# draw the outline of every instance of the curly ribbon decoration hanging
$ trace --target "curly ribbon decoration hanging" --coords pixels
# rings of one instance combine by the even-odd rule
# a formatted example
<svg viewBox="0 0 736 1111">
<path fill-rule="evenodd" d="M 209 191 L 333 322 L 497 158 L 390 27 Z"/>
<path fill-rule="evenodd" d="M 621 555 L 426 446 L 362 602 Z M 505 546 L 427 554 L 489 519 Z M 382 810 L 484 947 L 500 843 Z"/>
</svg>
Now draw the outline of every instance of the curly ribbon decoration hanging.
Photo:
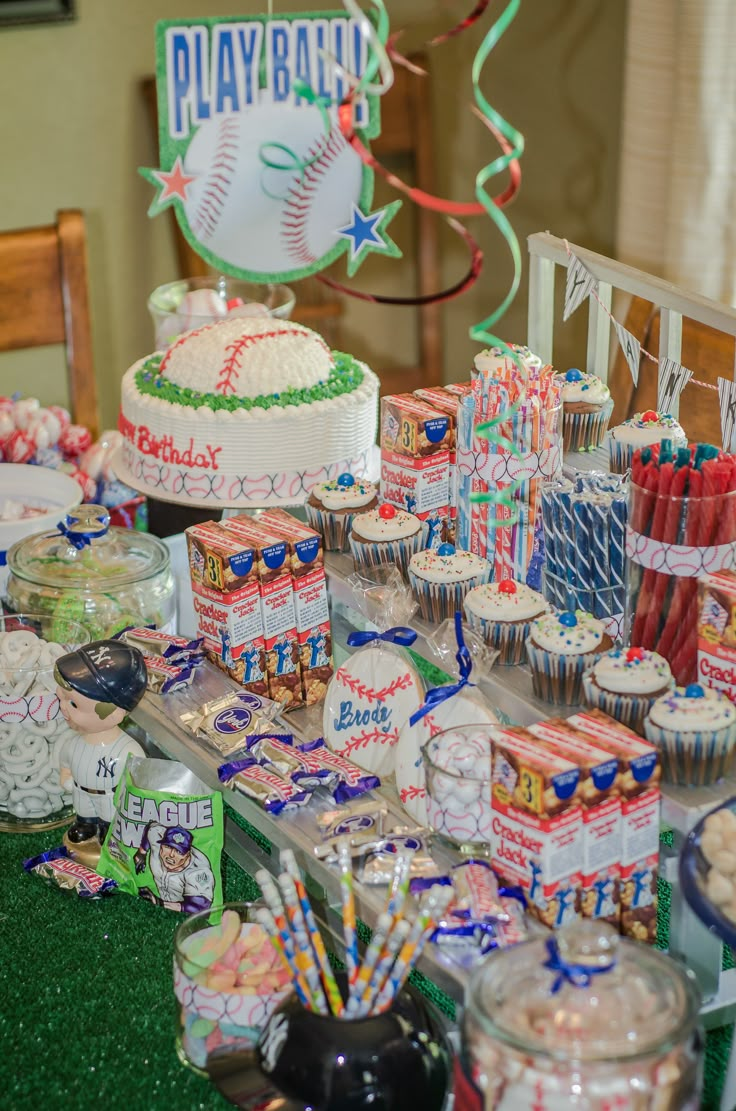
<svg viewBox="0 0 736 1111">
<path fill-rule="evenodd" d="M 507 6 L 486 34 L 473 60 L 472 77 L 474 94 L 479 110 L 505 138 L 511 149 L 508 153 L 504 152 L 479 172 L 476 177 L 476 196 L 487 214 L 493 221 L 508 245 L 514 268 L 513 278 L 502 303 L 484 319 L 470 328 L 470 338 L 491 347 L 499 347 L 503 354 L 514 361 L 524 380 L 526 373 L 521 359 L 507 344 L 493 333 L 492 329 L 506 312 L 517 294 L 521 277 L 521 254 L 518 239 L 508 218 L 494 202 L 486 188 L 487 181 L 505 171 L 512 161 L 521 157 L 524 149 L 524 137 L 493 108 L 480 89 L 480 75 L 489 55 L 518 13 L 521 0 L 509 0 Z M 498 451 L 520 457 L 520 452 L 501 430 L 519 409 L 526 397 L 523 385 L 519 396 L 511 407 L 500 412 L 493 418 L 476 426 L 476 435 L 492 444 Z M 513 495 L 521 484 L 518 480 L 509 485 L 489 492 L 471 492 L 470 500 L 475 503 L 490 503 L 501 508 L 501 517 L 488 521 L 491 526 L 508 526 L 518 519 Z"/>
</svg>

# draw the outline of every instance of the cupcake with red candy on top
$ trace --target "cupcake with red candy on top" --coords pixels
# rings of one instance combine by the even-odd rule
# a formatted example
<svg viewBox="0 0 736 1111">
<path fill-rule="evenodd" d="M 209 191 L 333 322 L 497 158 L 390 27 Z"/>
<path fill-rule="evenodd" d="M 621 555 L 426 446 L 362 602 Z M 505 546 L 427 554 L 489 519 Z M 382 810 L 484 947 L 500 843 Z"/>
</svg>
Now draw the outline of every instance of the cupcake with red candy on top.
<svg viewBox="0 0 736 1111">
<path fill-rule="evenodd" d="M 525 644 L 530 632 L 532 620 L 551 610 L 549 604 L 543 596 L 522 582 L 506 579 L 474 587 L 466 596 L 464 603 L 465 614 L 469 624 L 482 633 L 485 642 L 500 652 L 498 663 L 509 665 L 523 663 L 526 657 Z"/>
<path fill-rule="evenodd" d="M 369 571 L 373 568 L 392 564 L 397 566 L 405 577 L 411 556 L 423 548 L 426 542 L 427 526 L 415 515 L 400 509 L 389 503 L 383 503 L 375 509 L 357 514 L 353 520 L 349 541 L 356 571 Z"/>
<path fill-rule="evenodd" d="M 636 414 L 610 430 L 608 434 L 609 467 L 612 472 L 623 474 L 630 468 L 634 452 L 640 448 L 669 440 L 675 448 L 687 445 L 687 437 L 682 427 L 675 418 L 668 414 L 660 414 L 653 409 Z"/>
<path fill-rule="evenodd" d="M 430 621 L 440 622 L 453 616 L 457 610 L 461 610 L 464 598 L 471 589 L 488 582 L 492 569 L 488 560 L 469 552 L 455 549 L 453 545 L 445 543 L 440 545 L 436 550 L 429 548 L 414 554 L 409 561 L 408 575 L 413 594 L 419 603 L 421 616 Z"/>
<path fill-rule="evenodd" d="M 583 675 L 583 691 L 586 705 L 600 709 L 620 723 L 644 736 L 644 720 L 654 702 L 674 687 L 675 683 L 668 663 L 660 654 L 641 647 L 616 648 L 598 658 L 591 668 Z"/>
<path fill-rule="evenodd" d="M 306 512 L 309 524 L 322 536 L 325 551 L 347 551 L 351 526 L 356 513 L 374 509 L 378 502 L 376 486 L 366 480 L 358 479 L 348 473 L 343 473 L 335 480 L 321 483 L 312 488 L 306 503 Z"/>
</svg>

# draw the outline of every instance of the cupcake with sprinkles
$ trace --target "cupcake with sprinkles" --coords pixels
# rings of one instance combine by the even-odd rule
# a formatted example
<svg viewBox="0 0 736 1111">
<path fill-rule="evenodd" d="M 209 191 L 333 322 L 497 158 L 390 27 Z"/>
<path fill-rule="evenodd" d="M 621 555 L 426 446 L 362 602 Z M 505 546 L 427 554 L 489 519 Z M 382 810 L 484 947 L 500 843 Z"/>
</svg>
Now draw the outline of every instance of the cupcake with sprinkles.
<svg viewBox="0 0 736 1111">
<path fill-rule="evenodd" d="M 639 647 L 616 648 L 598 658 L 592 667 L 583 675 L 583 692 L 586 705 L 600 709 L 622 724 L 644 736 L 644 720 L 654 702 L 674 688 L 675 682 L 668 663 L 663 657 L 655 652 Z"/>
<path fill-rule="evenodd" d="M 602 622 L 582 610 L 545 614 L 534 621 L 526 645 L 527 657 L 532 675 L 534 693 L 539 699 L 559 705 L 576 705 L 582 702 L 582 675 L 595 664 L 597 657 L 613 648 L 613 641 L 606 631 Z"/>
<path fill-rule="evenodd" d="M 637 449 L 667 440 L 671 441 L 674 448 L 687 446 L 687 437 L 682 427 L 672 415 L 660 414 L 654 410 L 648 410 L 637 414 L 611 429 L 608 434 L 609 467 L 612 472 L 624 474 L 630 467 L 633 455 Z"/>
<path fill-rule="evenodd" d="M 430 621 L 440 622 L 453 616 L 455 612 L 463 609 L 463 600 L 469 591 L 483 583 L 488 583 L 492 572 L 491 564 L 484 558 L 466 551 L 458 550 L 451 544 L 443 543 L 436 550 L 428 548 L 413 555 L 408 564 L 408 576 L 413 594 L 419 604 L 421 616 Z"/>
<path fill-rule="evenodd" d="M 575 367 L 566 372 L 554 375 L 554 381 L 561 389 L 563 412 L 563 450 L 576 452 L 595 449 L 603 443 L 613 407 L 613 400 L 607 386 L 597 376 L 585 373 Z"/>
<path fill-rule="evenodd" d="M 336 480 L 321 483 L 312 488 L 306 503 L 307 518 L 311 527 L 322 535 L 325 551 L 346 551 L 352 522 L 357 513 L 373 510 L 378 503 L 376 486 L 368 481 L 356 478 L 348 473 L 343 473 Z"/>
<path fill-rule="evenodd" d="M 382 503 L 375 509 L 356 514 L 352 522 L 349 543 L 356 571 L 369 571 L 373 568 L 390 564 L 395 564 L 406 578 L 410 558 L 426 546 L 427 525 L 413 514 L 402 510 L 389 503 Z"/>
<path fill-rule="evenodd" d="M 707 785 L 732 774 L 736 741 L 736 708 L 725 694 L 694 683 L 684 687 L 677 687 L 654 702 L 644 723 L 645 737 L 659 748 L 663 778 L 666 782 L 687 786 Z"/>
<path fill-rule="evenodd" d="M 550 611 L 550 605 L 543 596 L 524 583 L 506 579 L 474 587 L 466 596 L 464 604 L 465 614 L 470 626 L 480 631 L 486 643 L 499 651 L 498 663 L 508 665 L 523 663 L 526 658 L 526 642 L 531 630 L 531 621 Z"/>
</svg>

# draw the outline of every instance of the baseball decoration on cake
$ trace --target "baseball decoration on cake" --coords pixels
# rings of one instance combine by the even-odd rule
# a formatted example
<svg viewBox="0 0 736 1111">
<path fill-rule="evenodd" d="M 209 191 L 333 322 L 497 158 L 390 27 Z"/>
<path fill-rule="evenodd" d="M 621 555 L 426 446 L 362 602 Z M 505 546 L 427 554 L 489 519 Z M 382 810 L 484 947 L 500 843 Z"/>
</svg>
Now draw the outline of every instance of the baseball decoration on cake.
<svg viewBox="0 0 736 1111">
<path fill-rule="evenodd" d="M 378 96 L 359 92 L 368 62 L 368 39 L 362 20 L 344 14 L 319 12 L 268 18 L 183 20 L 157 24 L 157 78 L 161 168 L 140 170 L 158 192 L 149 212 L 152 217 L 173 204 L 180 227 L 192 248 L 221 273 L 258 281 L 298 279 L 325 268 L 345 253 L 351 275 L 370 251 L 396 256 L 401 253 L 384 230 L 402 203 L 398 201 L 372 212 L 373 172 L 345 138 L 338 121 L 338 107 L 352 95 L 353 128 L 364 142 L 380 132 Z"/>
<path fill-rule="evenodd" d="M 118 476 L 136 489 L 166 501 L 237 507 L 300 502 L 315 485 L 335 480 L 344 471 L 359 476 L 367 472 L 376 435 L 379 380 L 368 367 L 348 355 L 331 351 L 316 333 L 297 323 L 264 317 L 226 318 L 182 335 L 170 347 L 135 363 L 123 377 L 119 428 L 124 437 L 117 466 Z"/>
<path fill-rule="evenodd" d="M 406 654 L 390 640 L 382 639 L 408 630 L 391 630 L 383 634 L 359 633 L 349 635 L 348 644 L 365 643 L 362 638 L 373 639 L 353 655 L 336 671 L 327 688 L 323 720 L 324 738 L 333 751 L 349 759 L 366 770 L 380 776 L 388 775 L 394 770 L 395 750 L 402 728 L 422 702 L 424 689 L 421 677 Z M 417 637 L 413 633 L 410 640 L 399 639 L 398 643 L 409 644 Z"/>
</svg>

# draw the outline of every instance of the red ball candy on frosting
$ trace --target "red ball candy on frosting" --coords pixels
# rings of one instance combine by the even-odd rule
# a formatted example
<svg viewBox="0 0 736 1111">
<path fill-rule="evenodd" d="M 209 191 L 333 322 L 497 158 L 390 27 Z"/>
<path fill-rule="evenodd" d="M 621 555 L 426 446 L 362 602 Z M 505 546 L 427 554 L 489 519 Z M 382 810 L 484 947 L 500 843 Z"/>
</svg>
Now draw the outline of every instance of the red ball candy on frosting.
<svg viewBox="0 0 736 1111">
<path fill-rule="evenodd" d="M 378 511 L 379 516 L 384 520 L 392 520 L 396 515 L 396 507 L 389 503 L 384 503 L 379 506 Z"/>
<path fill-rule="evenodd" d="M 498 587 L 499 593 L 513 595 L 517 593 L 517 587 L 515 582 L 510 579 L 500 580 Z"/>
<path fill-rule="evenodd" d="M 648 410 L 643 413 L 641 418 L 643 422 L 648 423 L 655 423 L 659 421 L 659 415 L 656 411 L 652 410 Z"/>
<path fill-rule="evenodd" d="M 626 657 L 627 661 L 631 662 L 640 661 L 645 658 L 645 650 L 640 647 L 632 647 L 627 650 Z"/>
</svg>

